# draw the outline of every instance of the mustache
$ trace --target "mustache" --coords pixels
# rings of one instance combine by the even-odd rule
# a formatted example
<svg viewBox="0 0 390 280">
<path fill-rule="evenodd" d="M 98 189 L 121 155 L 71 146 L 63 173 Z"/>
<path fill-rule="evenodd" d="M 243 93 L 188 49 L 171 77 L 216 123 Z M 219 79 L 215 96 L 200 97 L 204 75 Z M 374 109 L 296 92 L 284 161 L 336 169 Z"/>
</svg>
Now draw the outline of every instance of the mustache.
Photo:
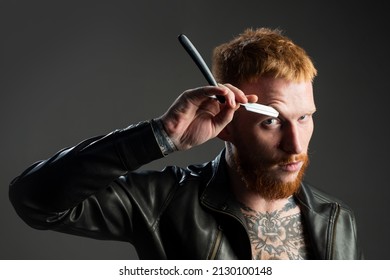
<svg viewBox="0 0 390 280">
<path fill-rule="evenodd" d="M 308 156 L 305 152 L 305 154 L 301 154 L 292 156 L 285 158 L 283 158 L 275 160 L 272 161 L 271 164 L 286 165 L 296 162 L 301 161 L 306 161 L 308 160 Z"/>
<path fill-rule="evenodd" d="M 309 163 L 309 157 L 307 153 L 297 154 L 299 155 L 275 156 L 267 159 L 261 158 L 254 155 L 247 158 L 243 158 L 238 155 L 235 155 L 235 161 L 238 166 L 243 169 L 247 170 L 251 170 L 262 173 L 267 171 L 274 166 L 281 166 L 291 164 L 299 161 L 303 162 L 306 167 Z"/>
</svg>

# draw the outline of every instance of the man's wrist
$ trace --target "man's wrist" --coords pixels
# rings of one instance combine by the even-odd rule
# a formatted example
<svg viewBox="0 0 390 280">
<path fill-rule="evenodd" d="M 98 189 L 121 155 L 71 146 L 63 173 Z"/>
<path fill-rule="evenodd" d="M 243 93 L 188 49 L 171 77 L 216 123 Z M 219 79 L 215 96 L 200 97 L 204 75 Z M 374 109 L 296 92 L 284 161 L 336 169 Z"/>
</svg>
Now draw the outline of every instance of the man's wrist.
<svg viewBox="0 0 390 280">
<path fill-rule="evenodd" d="M 154 135 L 163 155 L 165 156 L 178 150 L 177 149 L 177 148 L 166 132 L 163 124 L 161 120 L 161 119 L 156 118 L 158 119 L 153 119 L 150 121 Z"/>
</svg>

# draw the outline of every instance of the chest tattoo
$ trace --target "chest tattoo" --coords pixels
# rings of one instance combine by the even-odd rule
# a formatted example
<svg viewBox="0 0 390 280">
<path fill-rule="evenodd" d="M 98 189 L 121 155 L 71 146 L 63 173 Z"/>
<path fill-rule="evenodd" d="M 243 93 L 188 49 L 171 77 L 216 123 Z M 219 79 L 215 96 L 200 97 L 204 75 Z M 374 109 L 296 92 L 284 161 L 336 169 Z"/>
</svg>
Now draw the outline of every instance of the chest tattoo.
<svg viewBox="0 0 390 280">
<path fill-rule="evenodd" d="M 298 206 L 291 197 L 281 210 L 270 212 L 258 212 L 246 206 L 242 206 L 241 210 L 245 218 L 247 229 L 251 243 L 253 259 L 289 259 L 293 260 L 306 259 L 310 259 L 309 250 L 306 233 L 303 227 L 302 218 Z"/>
</svg>

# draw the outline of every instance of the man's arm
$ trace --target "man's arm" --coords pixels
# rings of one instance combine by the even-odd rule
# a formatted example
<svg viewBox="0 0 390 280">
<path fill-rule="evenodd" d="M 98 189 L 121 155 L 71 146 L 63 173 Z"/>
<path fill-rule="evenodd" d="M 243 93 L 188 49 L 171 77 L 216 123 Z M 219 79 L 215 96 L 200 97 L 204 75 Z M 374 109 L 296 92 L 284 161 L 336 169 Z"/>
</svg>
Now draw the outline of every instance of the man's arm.
<svg viewBox="0 0 390 280">
<path fill-rule="evenodd" d="M 72 228 L 84 235 L 93 235 L 97 232 L 106 231 L 105 236 L 109 238 L 123 234 L 108 231 L 120 232 L 124 228 L 129 228 L 133 226 L 129 221 L 132 209 L 132 199 L 129 195 L 128 184 L 137 184 L 133 187 L 148 188 L 148 177 L 144 176 L 130 181 L 111 184 L 121 176 L 135 170 L 141 166 L 164 156 L 165 147 L 168 153 L 174 150 L 185 150 L 202 143 L 216 136 L 231 120 L 235 111 L 238 107 L 235 101 L 244 103 L 248 100 L 242 92 L 228 85 L 220 87 L 205 87 L 187 91 L 182 94 L 162 117 L 156 119 L 154 125 L 149 122 L 144 122 L 121 130 L 117 130 L 105 136 L 88 139 L 73 147 L 62 150 L 49 159 L 35 163 L 11 182 L 9 194 L 11 201 L 17 212 L 25 222 L 36 228 L 51 228 L 57 230 L 69 232 L 68 228 Z M 220 104 L 207 96 L 214 94 L 224 95 L 226 100 L 225 104 Z M 106 218 L 115 219 L 115 229 L 106 228 L 109 222 Z M 174 176 L 169 175 L 169 178 L 163 177 L 167 185 L 169 180 L 174 180 Z M 164 136 L 169 143 L 164 146 Z M 157 195 L 163 196 L 167 193 L 162 192 Z M 113 212 L 117 213 L 114 215 L 106 215 Z M 156 201 L 163 199 L 159 197 Z"/>
<path fill-rule="evenodd" d="M 56 215 L 73 207 L 91 195 L 106 188 L 116 178 L 153 160 L 163 156 L 154 136 L 153 131 L 149 122 L 143 122 L 121 130 L 117 130 L 105 136 L 88 139 L 73 147 L 60 151 L 49 159 L 35 163 L 11 182 L 9 192 L 10 199 L 19 215 L 28 223 L 32 220 L 40 219 L 35 215 L 52 213 Z"/>
</svg>

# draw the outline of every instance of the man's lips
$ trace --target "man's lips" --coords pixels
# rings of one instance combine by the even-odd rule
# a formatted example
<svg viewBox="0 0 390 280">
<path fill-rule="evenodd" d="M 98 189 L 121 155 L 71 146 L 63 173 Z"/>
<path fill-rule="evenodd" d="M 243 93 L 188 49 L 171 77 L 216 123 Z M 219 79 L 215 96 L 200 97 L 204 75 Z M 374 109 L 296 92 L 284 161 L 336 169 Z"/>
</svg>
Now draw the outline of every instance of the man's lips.
<svg viewBox="0 0 390 280">
<path fill-rule="evenodd" d="M 303 161 L 296 161 L 292 162 L 284 164 L 280 164 L 279 167 L 280 167 L 282 171 L 289 172 L 296 172 L 300 170 L 303 164 Z"/>
</svg>

